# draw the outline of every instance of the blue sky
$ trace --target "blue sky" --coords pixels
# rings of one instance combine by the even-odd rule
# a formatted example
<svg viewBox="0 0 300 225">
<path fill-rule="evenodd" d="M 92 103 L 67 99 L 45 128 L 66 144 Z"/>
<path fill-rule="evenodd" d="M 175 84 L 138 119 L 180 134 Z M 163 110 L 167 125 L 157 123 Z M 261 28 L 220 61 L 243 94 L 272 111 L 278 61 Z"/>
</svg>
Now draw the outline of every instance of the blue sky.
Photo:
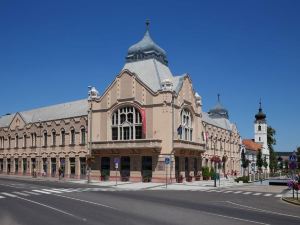
<svg viewBox="0 0 300 225">
<path fill-rule="evenodd" d="M 95 85 L 102 93 L 123 67 L 128 48 L 142 38 L 145 30 L 145 21 L 148 17 L 151 21 L 150 28 L 151 36 L 168 54 L 169 66 L 173 74 L 180 75 L 186 72 L 190 74 L 195 89 L 203 98 L 203 110 L 207 111 L 216 104 L 217 93 L 221 93 L 221 101 L 229 111 L 231 120 L 235 122 L 243 138 L 253 138 L 253 126 L 254 116 L 258 109 L 258 102 L 261 97 L 268 122 L 276 131 L 277 144 L 274 148 L 279 151 L 293 151 L 300 143 L 299 95 L 300 71 L 300 1 L 253 0 L 245 1 L 144 1 L 75 1 L 55 1 L 28 1 L 0 0 L 0 115 L 84 98 L 87 96 L 87 85 Z"/>
</svg>

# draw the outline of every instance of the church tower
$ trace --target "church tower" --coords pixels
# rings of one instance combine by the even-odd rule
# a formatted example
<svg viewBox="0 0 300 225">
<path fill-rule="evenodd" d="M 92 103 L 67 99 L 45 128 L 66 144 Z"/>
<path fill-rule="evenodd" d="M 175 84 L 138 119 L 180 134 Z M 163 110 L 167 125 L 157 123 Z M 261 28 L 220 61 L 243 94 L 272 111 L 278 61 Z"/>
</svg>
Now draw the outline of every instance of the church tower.
<svg viewBox="0 0 300 225">
<path fill-rule="evenodd" d="M 262 110 L 262 105 L 260 100 L 259 107 L 259 112 L 255 115 L 255 119 L 254 128 L 255 133 L 254 138 L 255 136 L 255 142 L 261 144 L 263 148 L 262 149 L 262 158 L 266 157 L 267 162 L 268 164 L 269 165 L 269 151 L 267 143 L 267 128 L 266 115 Z"/>
</svg>

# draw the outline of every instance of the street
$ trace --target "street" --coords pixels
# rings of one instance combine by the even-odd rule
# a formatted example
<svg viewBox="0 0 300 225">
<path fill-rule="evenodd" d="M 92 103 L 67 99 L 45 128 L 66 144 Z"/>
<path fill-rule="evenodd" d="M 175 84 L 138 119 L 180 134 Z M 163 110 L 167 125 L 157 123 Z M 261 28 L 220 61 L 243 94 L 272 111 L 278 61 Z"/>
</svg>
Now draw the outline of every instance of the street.
<svg viewBox="0 0 300 225">
<path fill-rule="evenodd" d="M 0 225 L 76 224 L 179 224 L 296 224 L 300 223 L 299 207 L 286 204 L 274 194 L 263 193 L 263 195 L 247 194 L 247 192 L 237 191 L 234 188 L 202 191 L 176 191 L 166 190 L 118 191 L 112 187 L 97 187 L 89 185 L 47 181 L 23 180 L 0 178 Z"/>
</svg>

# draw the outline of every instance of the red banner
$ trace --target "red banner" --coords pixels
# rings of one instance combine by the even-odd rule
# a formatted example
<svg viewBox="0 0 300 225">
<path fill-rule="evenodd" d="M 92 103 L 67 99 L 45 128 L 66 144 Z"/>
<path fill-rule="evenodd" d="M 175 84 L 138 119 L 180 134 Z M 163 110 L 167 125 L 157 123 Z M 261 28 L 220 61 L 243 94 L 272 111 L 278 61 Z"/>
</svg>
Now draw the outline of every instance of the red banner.
<svg viewBox="0 0 300 225">
<path fill-rule="evenodd" d="M 143 107 L 140 111 L 142 119 L 142 130 L 143 138 L 146 138 L 146 112 L 144 108 Z"/>
</svg>

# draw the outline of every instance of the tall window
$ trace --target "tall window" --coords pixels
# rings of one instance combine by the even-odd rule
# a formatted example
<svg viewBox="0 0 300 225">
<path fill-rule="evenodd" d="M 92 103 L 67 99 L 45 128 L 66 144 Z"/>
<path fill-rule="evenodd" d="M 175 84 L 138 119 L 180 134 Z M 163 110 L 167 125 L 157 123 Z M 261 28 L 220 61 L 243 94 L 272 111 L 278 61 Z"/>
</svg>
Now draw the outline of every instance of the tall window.
<svg viewBox="0 0 300 225">
<path fill-rule="evenodd" d="M 71 128 L 70 133 L 71 133 L 70 142 L 71 145 L 75 145 L 75 129 L 73 128 Z"/>
<path fill-rule="evenodd" d="M 43 146 L 46 147 L 47 145 L 48 140 L 47 139 L 47 131 L 44 131 L 43 134 Z"/>
<path fill-rule="evenodd" d="M 84 144 L 82 145 L 86 144 L 86 131 L 84 127 L 82 127 L 81 130 L 81 144 Z"/>
<path fill-rule="evenodd" d="M 192 126 L 192 120 L 190 111 L 186 110 L 188 109 L 183 109 L 181 113 L 181 129 L 180 138 L 184 140 L 191 141 L 192 141 L 192 136 L 193 131 Z"/>
<path fill-rule="evenodd" d="M 65 144 L 65 131 L 63 128 L 61 131 L 61 145 L 64 146 Z"/>
<path fill-rule="evenodd" d="M 127 107 L 120 108 L 116 110 L 113 114 L 112 119 L 112 140 L 129 140 L 142 139 L 142 120 L 141 115 L 139 110 L 134 107 L 127 106 Z"/>
<path fill-rule="evenodd" d="M 258 131 L 261 131 L 261 125 L 258 126 Z"/>
<path fill-rule="evenodd" d="M 37 141 L 37 137 L 36 133 L 31 133 L 31 145 L 32 147 L 36 147 Z"/>
<path fill-rule="evenodd" d="M 25 133 L 23 136 L 23 148 L 26 148 L 27 144 L 27 137 Z"/>
<path fill-rule="evenodd" d="M 8 136 L 8 147 L 10 150 L 11 146 L 11 138 L 12 137 Z"/>
<path fill-rule="evenodd" d="M 2 137 L 4 136 L 0 137 L 0 148 L 3 149 L 4 147 L 4 137 Z"/>
<path fill-rule="evenodd" d="M 56 144 L 56 131 L 54 130 L 52 130 L 52 146 L 55 146 Z"/>
<path fill-rule="evenodd" d="M 18 148 L 19 146 L 19 138 L 18 134 L 16 134 L 15 139 L 15 148 Z"/>
</svg>

